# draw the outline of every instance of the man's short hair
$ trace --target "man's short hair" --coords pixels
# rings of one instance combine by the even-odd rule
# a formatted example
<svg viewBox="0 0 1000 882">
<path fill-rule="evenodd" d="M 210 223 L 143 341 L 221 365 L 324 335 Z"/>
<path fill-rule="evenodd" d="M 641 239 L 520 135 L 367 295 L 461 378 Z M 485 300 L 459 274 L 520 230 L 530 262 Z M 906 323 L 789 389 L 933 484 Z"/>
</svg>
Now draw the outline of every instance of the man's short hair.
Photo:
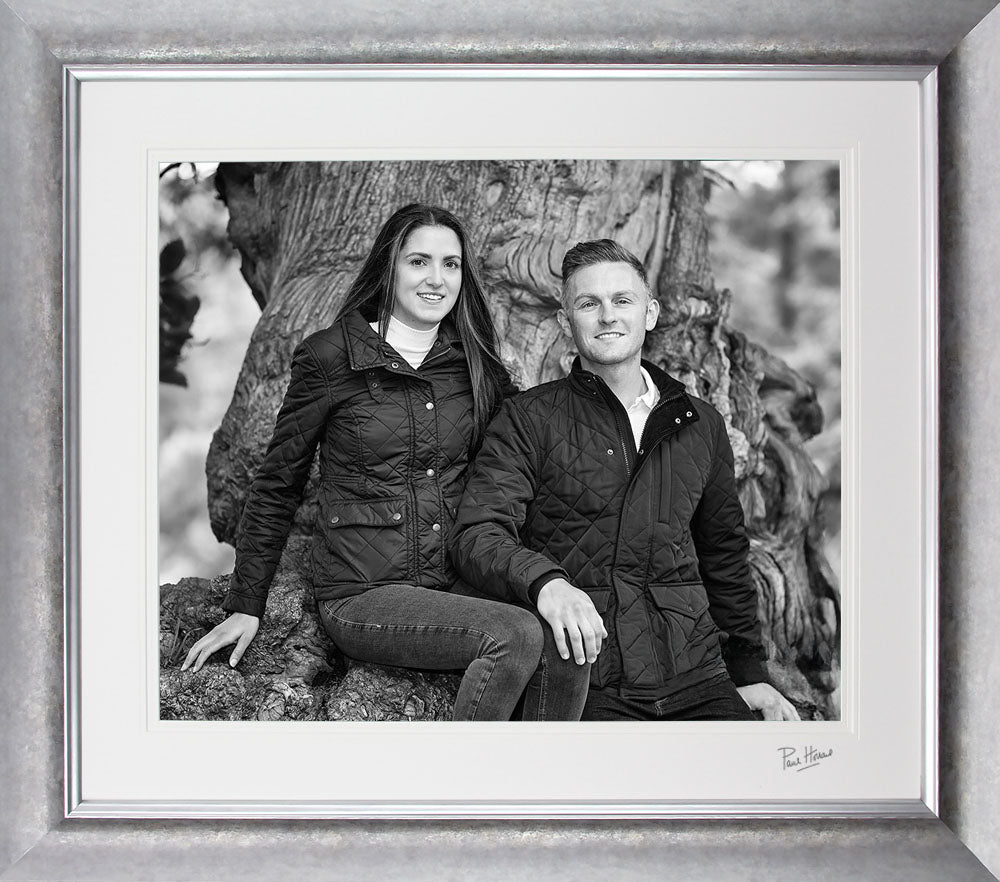
<svg viewBox="0 0 1000 882">
<path fill-rule="evenodd" d="M 585 267 L 603 263 L 625 263 L 634 269 L 642 282 L 648 296 L 653 296 L 644 264 L 634 254 L 613 240 L 606 238 L 602 239 L 580 242 L 567 251 L 562 262 L 562 299 L 565 306 L 567 286 L 574 274 Z"/>
</svg>

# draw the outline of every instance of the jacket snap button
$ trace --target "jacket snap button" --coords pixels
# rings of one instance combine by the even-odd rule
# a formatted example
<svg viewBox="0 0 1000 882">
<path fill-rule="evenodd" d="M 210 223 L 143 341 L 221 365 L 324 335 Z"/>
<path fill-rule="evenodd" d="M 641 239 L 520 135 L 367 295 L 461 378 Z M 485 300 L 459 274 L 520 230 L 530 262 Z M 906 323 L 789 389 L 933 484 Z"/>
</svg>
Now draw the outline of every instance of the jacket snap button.
<svg viewBox="0 0 1000 882">
<path fill-rule="evenodd" d="M 607 451 L 608 455 L 610 456 L 614 455 L 614 450 L 609 448 Z"/>
<path fill-rule="evenodd" d="M 433 410 L 434 406 L 433 402 L 427 402 L 425 406 L 427 410 Z"/>
<path fill-rule="evenodd" d="M 639 449 L 638 452 L 641 456 L 644 452 L 644 450 L 643 449 Z"/>
<path fill-rule="evenodd" d="M 372 388 L 377 388 L 379 384 L 377 383 L 379 382 L 374 382 L 370 385 L 372 385 Z"/>
<path fill-rule="evenodd" d="M 432 468 L 430 468 L 426 470 L 426 476 L 429 477 L 433 477 L 435 474 L 435 470 Z"/>
<path fill-rule="evenodd" d="M 335 516 L 331 518 L 331 524 L 335 524 L 339 522 L 340 519 L 339 516 Z"/>
<path fill-rule="evenodd" d="M 399 363 L 397 362 L 393 362 L 392 361 L 391 366 L 393 369 L 397 369 L 399 367 Z"/>
<path fill-rule="evenodd" d="M 397 512 L 392 515 L 393 520 L 397 521 L 401 520 L 402 516 L 402 514 Z"/>
<path fill-rule="evenodd" d="M 686 414 L 687 417 L 690 418 L 694 415 L 693 414 L 690 410 Z"/>
<path fill-rule="evenodd" d="M 432 530 L 435 532 L 439 532 L 441 528 L 439 523 L 434 523 L 432 526 Z"/>
<path fill-rule="evenodd" d="M 674 419 L 676 424 L 680 424 L 681 423 L 681 419 L 679 417 Z"/>
</svg>

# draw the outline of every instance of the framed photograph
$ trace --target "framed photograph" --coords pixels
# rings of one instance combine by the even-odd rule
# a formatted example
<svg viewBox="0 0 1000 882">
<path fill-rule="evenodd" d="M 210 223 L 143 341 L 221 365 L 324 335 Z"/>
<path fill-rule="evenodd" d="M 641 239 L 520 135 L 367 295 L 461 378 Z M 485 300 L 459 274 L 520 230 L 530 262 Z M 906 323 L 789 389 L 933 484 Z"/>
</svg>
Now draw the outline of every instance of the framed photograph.
<svg viewBox="0 0 1000 882">
<path fill-rule="evenodd" d="M 932 817 L 937 814 L 937 576 L 936 73 L 934 67 L 850 68 L 484 67 L 128 68 L 73 66 L 66 68 L 67 759 L 66 812 L 72 818 L 399 818 Z M 264 617 L 258 645 L 236 671 L 214 658 L 198 675 L 177 668 L 187 650 L 212 624 L 225 586 L 213 571 L 161 570 L 163 549 L 189 543 L 187 511 L 199 472 L 172 470 L 215 430 L 180 422 L 209 406 L 206 376 L 229 409 L 208 456 L 208 502 L 216 537 L 230 537 L 271 429 L 295 345 L 330 319 L 383 219 L 410 200 L 447 202 L 470 221 L 507 364 L 523 389 L 562 375 L 573 355 L 556 322 L 560 257 L 579 239 L 613 237 L 643 257 L 661 303 L 659 363 L 726 414 L 771 659 L 768 673 L 799 709 L 799 722 L 467 723 L 427 710 L 449 687 L 432 679 L 408 684 L 395 712 L 338 669 L 317 634 L 305 572 L 290 562 L 279 615 Z M 212 249 L 240 257 L 248 330 L 233 367 L 184 359 L 186 334 L 204 351 L 231 330 L 237 308 L 210 303 L 204 287 Z M 196 329 L 195 301 L 222 312 L 214 332 Z M 188 206 L 201 218 L 195 228 L 176 209 L 207 181 L 213 188 Z M 615 775 L 580 775 L 601 756 L 614 756 Z"/>
<path fill-rule="evenodd" d="M 4 407 L 0 445 L 0 581 L 5 629 L 0 645 L 0 879 L 6 880 L 267 879 L 433 879 L 452 878 L 649 879 L 670 873 L 689 880 L 973 879 L 988 882 L 999 871 L 997 765 L 995 549 L 987 531 L 996 520 L 994 372 L 999 313 L 988 295 L 997 279 L 998 83 L 992 72 L 1000 41 L 995 0 L 910 0 L 905 10 L 890 0 L 836 5 L 785 0 L 747 6 L 685 0 L 637 0 L 616 17 L 589 0 L 551 0 L 541 13 L 531 4 L 412 4 L 387 10 L 361 0 L 330 5 L 309 0 L 281 7 L 228 0 L 203 5 L 7 0 L 0 4 L 0 159 L 6 195 L 0 205 L 0 392 Z M 492 79 L 505 65 L 612 65 L 621 75 L 645 77 L 642 65 L 734 64 L 746 80 L 781 79 L 773 64 L 841 64 L 841 78 L 888 76 L 898 87 L 929 91 L 926 73 L 937 65 L 941 263 L 918 270 L 941 280 L 937 308 L 926 306 L 927 287 L 915 286 L 901 316 L 862 336 L 859 376 L 906 410 L 926 380 L 940 392 L 918 422 L 928 432 L 938 424 L 940 476 L 921 485 L 921 523 L 939 525 L 937 568 L 939 629 L 928 613 L 915 665 L 941 655 L 937 672 L 906 672 L 906 684 L 939 682 L 937 707 L 928 699 L 918 749 L 908 728 L 901 750 L 932 769 L 901 794 L 908 817 L 865 817 L 847 776 L 842 817 L 831 818 L 829 799 L 810 817 L 790 818 L 771 790 L 752 795 L 750 815 L 767 802 L 776 816 L 744 816 L 732 790 L 687 812 L 658 788 L 638 809 L 672 816 L 579 818 L 595 801 L 576 802 L 559 818 L 540 805 L 537 816 L 373 819 L 370 801 L 354 817 L 303 818 L 316 806 L 251 804 L 227 789 L 216 816 L 201 802 L 198 817 L 163 820 L 168 803 L 185 815 L 191 798 L 186 782 L 149 812 L 151 791 L 134 804 L 116 804 L 123 791 L 85 794 L 81 691 L 92 672 L 63 660 L 82 658 L 80 615 L 93 598 L 65 594 L 64 585 L 81 586 L 80 502 L 89 490 L 71 480 L 85 417 L 69 365 L 80 366 L 76 294 L 78 207 L 66 198 L 83 181 L 70 163 L 64 104 L 86 65 L 120 65 L 121 88 L 158 91 L 157 79 L 181 63 L 223 80 L 283 70 L 270 65 L 481 64 Z M 239 163 L 235 138 L 260 111 L 263 89 L 243 101 L 237 124 L 203 139 L 184 134 L 229 111 L 190 112 L 197 102 L 176 106 L 154 127 L 164 164 L 183 163 L 158 181 L 143 139 L 131 140 L 127 159 L 94 185 L 115 199 L 120 186 L 147 189 L 112 221 L 123 243 L 105 269 L 124 272 L 134 283 L 129 307 L 110 318 L 103 347 L 122 356 L 101 381 L 110 401 L 124 388 L 148 413 L 111 442 L 123 457 L 121 475 L 104 488 L 114 529 L 122 524 L 115 502 L 131 505 L 134 517 L 118 537 L 122 568 L 136 575 L 128 604 L 112 612 L 134 618 L 114 636 L 121 667 L 96 687 L 134 707 L 129 737 L 146 738 L 157 711 L 156 601 L 155 520 L 164 496 L 148 457 L 162 454 L 148 428 L 157 421 L 155 302 L 157 235 L 157 184 L 188 183 L 189 163 L 207 162 L 197 180 L 209 183 L 215 163 Z M 747 275 L 769 278 L 768 249 L 757 249 L 758 263 L 737 263 L 735 247 L 757 224 L 730 225 L 755 205 L 739 175 L 722 173 L 709 184 L 710 236 L 729 228 L 710 268 L 717 288 L 745 300 Z M 854 664 L 852 646 L 870 646 L 871 609 L 860 609 L 861 645 L 850 642 L 849 536 L 841 537 L 841 717 L 833 726 L 848 725 L 854 695 L 865 709 L 867 655 Z M 914 331 L 917 314 L 938 325 L 937 377 L 915 356 L 903 386 L 888 389 L 873 362 L 883 341 L 934 339 L 936 330 Z M 841 160 L 846 146 L 835 135 L 817 157 L 791 159 L 793 145 L 774 136 L 753 155 L 734 150 L 713 161 L 701 142 L 659 161 L 780 165 Z M 274 154 L 255 153 L 261 163 L 332 163 L 339 135 L 315 144 L 273 134 Z M 864 253 L 869 232 L 842 213 L 838 227 L 837 291 L 847 297 L 852 236 Z M 618 735 L 571 774 L 615 784 Z M 907 557 L 905 572 L 882 572 L 889 587 L 904 581 L 928 603 L 924 564 Z M 304 733 L 313 722 L 205 721 L 204 726 L 275 728 L 282 748 L 292 726 Z M 539 146 L 509 106 L 503 147 Z M 249 778 L 274 761 L 273 753 L 241 764 L 224 751 L 212 759 Z M 886 651 L 914 623 L 876 613 Z M 597 115 L 588 136 L 574 145 L 621 146 Z M 197 721 L 177 720 L 182 729 L 161 733 L 175 746 L 200 735 Z M 437 725 L 446 739 L 461 723 L 388 723 L 403 730 Z M 674 132 L 709 109 L 700 104 L 669 124 Z M 907 497 L 892 508 L 888 522 L 914 517 Z M 861 477 L 870 475 L 869 437 L 859 444 Z M 327 752 L 316 774 L 356 756 Z M 120 489 L 141 473 L 147 500 Z M 888 302 L 863 285 L 860 309 Z M 894 424 L 873 446 L 878 456 L 899 432 Z M 421 757 L 428 792 L 442 776 Z M 357 774 L 382 781 L 393 769 L 382 765 Z M 164 583 L 199 571 L 163 567 Z M 382 154 L 359 157 L 358 162 L 416 161 Z M 187 377 L 192 388 L 200 381 L 188 346 Z M 852 200 L 843 171 L 836 183 L 845 206 Z M 925 217 L 899 230 L 911 244 Z M 219 337 L 196 329 L 198 352 Z M 927 65 L 909 76 L 886 65 Z M 464 162 L 499 156 L 497 144 Z M 211 268 L 203 254 L 190 280 Z M 838 310 L 844 346 L 850 318 Z M 300 113 L 329 123 L 319 107 Z M 843 504 L 857 497 L 841 482 Z M 747 338 L 774 346 L 736 323 Z M 841 401 L 851 399 L 844 371 Z M 935 765 L 926 744 L 938 744 Z"/>
</svg>

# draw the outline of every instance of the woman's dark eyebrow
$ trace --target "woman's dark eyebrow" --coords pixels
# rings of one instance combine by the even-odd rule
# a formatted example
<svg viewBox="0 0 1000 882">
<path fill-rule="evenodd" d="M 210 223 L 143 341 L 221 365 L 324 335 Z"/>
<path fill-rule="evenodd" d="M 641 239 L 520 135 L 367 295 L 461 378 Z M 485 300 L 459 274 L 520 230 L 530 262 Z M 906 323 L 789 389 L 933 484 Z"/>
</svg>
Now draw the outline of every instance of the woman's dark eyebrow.
<svg viewBox="0 0 1000 882">
<path fill-rule="evenodd" d="M 425 252 L 411 251 L 403 255 L 407 258 L 412 257 L 421 257 L 426 259 L 430 259 L 431 255 Z M 461 261 L 461 255 L 445 255 L 444 260 L 456 260 Z"/>
</svg>

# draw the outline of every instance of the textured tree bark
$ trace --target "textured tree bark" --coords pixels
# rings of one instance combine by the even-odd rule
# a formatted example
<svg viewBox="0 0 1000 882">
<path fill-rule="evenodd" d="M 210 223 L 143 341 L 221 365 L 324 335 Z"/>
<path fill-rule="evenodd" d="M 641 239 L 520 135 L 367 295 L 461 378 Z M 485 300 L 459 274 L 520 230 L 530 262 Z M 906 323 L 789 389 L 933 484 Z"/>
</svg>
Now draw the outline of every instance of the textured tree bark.
<svg viewBox="0 0 1000 882">
<path fill-rule="evenodd" d="M 725 326 L 730 294 L 715 288 L 710 270 L 704 210 L 705 183 L 697 162 L 526 161 L 222 164 L 218 173 L 220 192 L 230 208 L 230 235 L 243 260 L 243 272 L 263 312 L 252 338 L 230 407 L 214 438 L 207 464 L 210 515 L 217 538 L 232 543 L 251 479 L 262 458 L 287 381 L 292 350 L 305 335 L 329 323 L 383 221 L 398 206 L 415 200 L 446 205 L 465 221 L 476 244 L 508 367 L 522 389 L 564 374 L 574 354 L 556 319 L 562 253 L 576 241 L 607 236 L 617 240 L 644 260 L 663 310 L 659 325 L 647 338 L 646 356 L 683 381 L 689 391 L 709 401 L 726 417 L 736 458 L 737 477 L 751 535 L 751 562 L 771 655 L 770 674 L 806 717 L 839 718 L 839 591 L 821 550 L 817 503 L 824 481 L 801 446 L 823 423 L 811 387 L 789 367 Z M 273 659 L 273 689 L 264 689 L 252 717 L 268 706 L 271 719 L 301 716 L 302 700 L 286 702 L 292 710 L 276 714 L 277 695 L 293 680 L 311 694 L 308 713 L 333 719 L 443 717 L 453 677 L 422 678 L 364 666 L 337 683 L 339 662 L 310 611 L 306 549 L 315 514 L 314 487 L 310 481 L 275 585 L 280 596 L 298 590 L 297 617 L 265 615 L 259 640 L 266 645 L 272 618 L 285 622 L 281 645 L 310 646 L 309 654 L 327 661 L 306 671 L 317 685 L 289 677 L 281 656 Z M 173 655 L 194 640 L 164 612 L 166 643 Z M 394 707 L 386 707 L 385 695 L 396 695 Z"/>
</svg>

